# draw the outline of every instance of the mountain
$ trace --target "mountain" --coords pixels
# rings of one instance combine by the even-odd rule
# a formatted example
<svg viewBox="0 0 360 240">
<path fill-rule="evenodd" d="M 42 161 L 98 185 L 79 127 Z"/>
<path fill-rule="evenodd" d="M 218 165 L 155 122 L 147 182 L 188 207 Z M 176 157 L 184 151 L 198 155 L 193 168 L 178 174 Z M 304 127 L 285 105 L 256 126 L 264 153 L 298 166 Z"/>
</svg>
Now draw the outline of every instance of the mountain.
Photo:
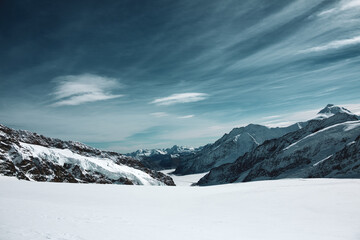
<svg viewBox="0 0 360 240">
<path fill-rule="evenodd" d="M 140 162 L 130 157 L 113 152 L 103 151 L 90 147 L 78 142 L 68 141 L 45 137 L 28 131 L 16 130 L 0 125 L 0 175 L 15 176 L 20 179 L 39 181 L 85 183 L 107 183 L 145 185 L 174 185 L 173 180 L 168 176 L 156 171 L 148 169 Z"/>
<path fill-rule="evenodd" d="M 214 143 L 206 145 L 200 150 L 190 155 L 183 157 L 179 165 L 176 169 L 174 173 L 180 175 L 199 173 L 206 172 L 213 168 L 227 163 L 231 163 L 247 152 L 251 151 L 264 142 L 264 141 L 282 136 L 290 132 L 295 131 L 304 127 L 306 123 L 297 123 L 288 127 L 280 128 L 281 127 L 271 128 L 265 126 L 254 124 L 247 125 L 246 127 L 234 128 L 230 133 L 226 134 Z"/>
<path fill-rule="evenodd" d="M 156 170 L 175 169 L 183 158 L 196 152 L 200 149 L 198 148 L 192 148 L 181 146 L 174 145 L 173 147 L 164 149 L 141 149 L 131 153 L 125 155 L 132 157 L 141 161 L 143 165 L 151 169 Z"/>
<path fill-rule="evenodd" d="M 287 178 L 330 177 L 360 177 L 359 138 L 360 140 L 360 117 L 343 108 L 329 105 L 319 112 L 320 117 L 308 121 L 306 125 L 301 129 L 287 134 L 279 138 L 266 141 L 252 151 L 245 154 L 239 158 L 233 163 L 223 165 L 212 169 L 209 173 L 199 180 L 198 185 L 208 185 L 259 180 Z"/>
<path fill-rule="evenodd" d="M 351 115 L 356 115 L 352 113 L 350 113 L 352 112 L 345 108 L 340 106 L 336 106 L 333 104 L 328 104 L 326 107 L 318 112 L 318 116 L 323 117 L 329 117 L 339 113 L 343 113 Z"/>
</svg>

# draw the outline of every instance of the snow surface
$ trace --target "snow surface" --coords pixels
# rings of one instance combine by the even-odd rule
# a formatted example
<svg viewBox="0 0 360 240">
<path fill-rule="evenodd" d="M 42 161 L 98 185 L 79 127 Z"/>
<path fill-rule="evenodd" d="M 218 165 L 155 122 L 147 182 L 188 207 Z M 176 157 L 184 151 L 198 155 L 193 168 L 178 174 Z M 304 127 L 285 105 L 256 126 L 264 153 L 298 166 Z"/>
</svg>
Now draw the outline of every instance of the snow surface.
<svg viewBox="0 0 360 240">
<path fill-rule="evenodd" d="M 175 169 L 171 169 L 169 170 L 165 170 L 159 171 L 171 177 L 173 180 L 176 186 L 190 186 L 195 183 L 196 183 L 204 176 L 208 173 L 208 172 L 196 174 L 182 175 L 178 175 L 170 174 L 175 171 Z"/>
<path fill-rule="evenodd" d="M 201 239 L 290 240 L 360 240 L 360 179 L 300 179 L 250 182 L 208 187 L 159 187 L 112 185 L 55 183 L 22 181 L 8 177 L 0 177 L 0 239 L 9 240 L 42 239 L 93 240 L 103 239 L 110 240 L 121 239 L 152 240 Z"/>
<path fill-rule="evenodd" d="M 73 152 L 68 149 L 49 148 L 37 145 L 20 142 L 21 148 L 16 146 L 18 152 L 22 154 L 22 158 L 26 158 L 33 157 L 42 158 L 62 166 L 66 163 L 79 166 L 81 170 L 85 171 L 98 172 L 102 174 L 111 179 L 116 180 L 121 177 L 125 177 L 140 185 L 163 185 L 165 184 L 153 178 L 148 174 L 140 170 L 124 165 L 116 164 L 113 160 L 106 158 L 101 158 L 84 156 Z"/>
</svg>

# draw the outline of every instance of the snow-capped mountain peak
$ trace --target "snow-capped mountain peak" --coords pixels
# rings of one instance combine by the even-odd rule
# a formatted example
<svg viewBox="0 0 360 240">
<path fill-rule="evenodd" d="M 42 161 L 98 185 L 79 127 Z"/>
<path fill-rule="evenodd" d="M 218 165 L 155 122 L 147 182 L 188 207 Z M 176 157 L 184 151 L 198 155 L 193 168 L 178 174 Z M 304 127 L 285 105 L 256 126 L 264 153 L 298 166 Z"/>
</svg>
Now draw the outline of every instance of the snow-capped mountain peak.
<svg viewBox="0 0 360 240">
<path fill-rule="evenodd" d="M 320 115 L 327 115 L 329 116 L 340 113 L 353 114 L 352 112 L 347 109 L 343 107 L 337 106 L 333 104 L 328 104 L 328 105 L 317 113 Z"/>
</svg>

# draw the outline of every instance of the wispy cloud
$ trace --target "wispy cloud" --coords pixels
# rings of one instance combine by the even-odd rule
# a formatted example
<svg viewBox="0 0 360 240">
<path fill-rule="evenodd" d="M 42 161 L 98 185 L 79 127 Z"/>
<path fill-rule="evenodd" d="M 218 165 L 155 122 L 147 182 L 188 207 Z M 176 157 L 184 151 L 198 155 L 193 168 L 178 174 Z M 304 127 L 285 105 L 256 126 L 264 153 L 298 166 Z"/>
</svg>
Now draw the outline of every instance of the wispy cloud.
<svg viewBox="0 0 360 240">
<path fill-rule="evenodd" d="M 342 0 L 336 7 L 323 11 L 318 14 L 318 16 L 327 16 L 335 13 L 336 14 L 346 10 L 353 10 L 356 8 L 360 7 L 360 0 Z"/>
<path fill-rule="evenodd" d="M 262 117 L 262 119 L 267 120 L 276 119 L 282 116 L 278 115 L 270 115 L 272 116 L 268 116 Z"/>
<path fill-rule="evenodd" d="M 181 103 L 185 103 L 196 102 L 207 99 L 208 98 L 208 94 L 202 93 L 182 93 L 178 94 L 173 94 L 167 97 L 155 99 L 155 100 L 151 102 L 152 104 L 163 105 L 171 105 Z"/>
<path fill-rule="evenodd" d="M 193 115 L 186 115 L 184 116 L 180 116 L 177 118 L 184 119 L 192 118 L 195 116 Z"/>
<path fill-rule="evenodd" d="M 55 102 L 51 106 L 79 105 L 84 103 L 105 100 L 116 98 L 123 96 L 119 94 L 112 94 L 111 90 L 121 87 L 121 86 L 116 79 L 112 78 L 105 77 L 92 74 L 82 74 L 80 75 L 69 75 L 57 77 L 53 81 L 56 85 L 54 92 L 51 94 L 54 96 Z"/>
<path fill-rule="evenodd" d="M 161 118 L 159 117 L 163 117 L 170 116 L 165 112 L 153 112 L 155 113 L 151 113 L 150 115 L 156 117 Z"/>
<path fill-rule="evenodd" d="M 359 36 L 351 38 L 333 41 L 327 44 L 320 46 L 318 46 L 307 49 L 300 51 L 302 53 L 318 52 L 327 50 L 336 49 L 340 48 L 357 44 L 360 44 L 360 36 Z"/>
<path fill-rule="evenodd" d="M 341 6 L 341 10 L 345 10 L 357 7 L 360 7 L 360 0 L 346 0 L 342 1 L 343 4 Z"/>
</svg>

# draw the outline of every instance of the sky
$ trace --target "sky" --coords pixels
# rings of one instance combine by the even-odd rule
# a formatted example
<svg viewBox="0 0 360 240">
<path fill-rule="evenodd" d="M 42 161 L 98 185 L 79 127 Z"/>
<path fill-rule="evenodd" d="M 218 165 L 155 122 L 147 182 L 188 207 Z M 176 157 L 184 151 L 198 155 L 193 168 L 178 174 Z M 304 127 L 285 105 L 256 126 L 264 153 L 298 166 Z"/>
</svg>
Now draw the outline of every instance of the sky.
<svg viewBox="0 0 360 240">
<path fill-rule="evenodd" d="M 356 113 L 360 113 L 360 0 L 276 0 L 272 1 L 264 0 L 186 0 L 178 1 L 156 0 L 152 1 L 130 0 L 99 1 L 85 0 L 73 1 L 51 0 L 1 0 L 0 8 L 0 123 L 14 128 L 34 131 L 47 136 L 83 142 L 98 148 L 126 153 L 141 148 L 170 148 L 173 144 L 197 147 L 214 141 L 233 128 L 251 123 L 263 124 L 269 126 L 282 126 L 311 118 L 328 103 L 344 106 Z"/>
</svg>

